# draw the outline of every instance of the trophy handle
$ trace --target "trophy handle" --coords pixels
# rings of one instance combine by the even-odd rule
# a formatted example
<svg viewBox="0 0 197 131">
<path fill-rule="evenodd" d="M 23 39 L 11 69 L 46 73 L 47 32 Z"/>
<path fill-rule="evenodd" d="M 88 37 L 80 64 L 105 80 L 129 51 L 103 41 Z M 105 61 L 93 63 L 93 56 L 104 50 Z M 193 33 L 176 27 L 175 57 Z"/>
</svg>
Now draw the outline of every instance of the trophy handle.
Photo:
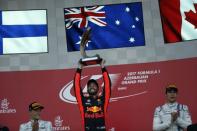
<svg viewBox="0 0 197 131">
<path fill-rule="evenodd" d="M 91 65 L 100 64 L 102 60 L 102 58 L 99 58 L 101 57 L 97 54 L 94 56 L 87 56 L 86 51 L 85 53 L 85 48 L 88 41 L 90 37 L 91 29 L 89 26 L 86 31 L 83 33 L 80 45 L 80 50 L 82 57 L 80 60 L 80 63 L 86 66 Z"/>
<path fill-rule="evenodd" d="M 91 65 L 100 64 L 102 60 L 103 59 L 99 57 L 95 55 L 96 56 L 91 57 L 83 58 L 80 59 L 80 63 L 84 65 L 85 66 Z"/>
<path fill-rule="evenodd" d="M 83 33 L 80 45 L 80 51 L 83 58 L 86 58 L 87 56 L 86 52 L 85 51 L 85 47 L 90 37 L 91 29 L 89 26 L 86 31 Z"/>
<path fill-rule="evenodd" d="M 80 45 L 80 51 L 83 58 L 86 58 L 87 56 L 87 55 L 85 51 L 85 47 Z"/>
</svg>

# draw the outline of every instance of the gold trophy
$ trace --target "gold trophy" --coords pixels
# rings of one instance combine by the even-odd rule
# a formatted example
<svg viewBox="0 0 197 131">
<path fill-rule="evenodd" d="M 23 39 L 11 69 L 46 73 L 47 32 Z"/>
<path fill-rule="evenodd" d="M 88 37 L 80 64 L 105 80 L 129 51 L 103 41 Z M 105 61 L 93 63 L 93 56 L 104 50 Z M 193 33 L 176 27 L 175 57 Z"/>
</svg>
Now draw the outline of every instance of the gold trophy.
<svg viewBox="0 0 197 131">
<path fill-rule="evenodd" d="M 86 66 L 91 65 L 100 64 L 100 62 L 102 61 L 102 57 L 101 59 L 100 57 L 97 53 L 95 56 L 87 56 L 86 52 L 85 51 L 86 44 L 87 44 L 90 37 L 91 29 L 89 26 L 86 31 L 83 33 L 80 45 L 80 50 L 82 57 L 80 60 L 81 63 Z"/>
</svg>

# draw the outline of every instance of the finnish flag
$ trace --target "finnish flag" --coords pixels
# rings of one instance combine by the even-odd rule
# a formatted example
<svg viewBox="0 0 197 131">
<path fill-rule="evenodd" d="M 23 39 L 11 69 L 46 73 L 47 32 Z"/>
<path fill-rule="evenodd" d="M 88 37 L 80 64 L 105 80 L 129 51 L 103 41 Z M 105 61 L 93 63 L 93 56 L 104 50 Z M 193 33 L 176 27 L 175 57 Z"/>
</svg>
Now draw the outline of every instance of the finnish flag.
<svg viewBox="0 0 197 131">
<path fill-rule="evenodd" d="M 39 53 L 48 52 L 47 43 L 47 37 L 48 35 L 46 10 L 27 10 L 25 11 L 0 11 L 0 55 L 6 54 L 27 53 Z"/>
</svg>

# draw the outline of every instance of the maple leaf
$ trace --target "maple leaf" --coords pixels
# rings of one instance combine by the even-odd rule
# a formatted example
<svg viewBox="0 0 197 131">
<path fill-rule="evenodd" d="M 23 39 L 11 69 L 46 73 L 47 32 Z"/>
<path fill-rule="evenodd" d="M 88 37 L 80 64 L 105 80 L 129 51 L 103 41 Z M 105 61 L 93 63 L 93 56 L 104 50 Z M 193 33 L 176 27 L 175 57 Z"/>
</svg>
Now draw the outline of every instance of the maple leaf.
<svg viewBox="0 0 197 131">
<path fill-rule="evenodd" d="M 197 4 L 194 4 L 194 5 L 196 12 L 195 14 L 191 9 L 189 12 L 184 12 L 186 17 L 185 20 L 186 20 L 190 23 L 195 26 L 195 30 L 197 27 Z"/>
</svg>

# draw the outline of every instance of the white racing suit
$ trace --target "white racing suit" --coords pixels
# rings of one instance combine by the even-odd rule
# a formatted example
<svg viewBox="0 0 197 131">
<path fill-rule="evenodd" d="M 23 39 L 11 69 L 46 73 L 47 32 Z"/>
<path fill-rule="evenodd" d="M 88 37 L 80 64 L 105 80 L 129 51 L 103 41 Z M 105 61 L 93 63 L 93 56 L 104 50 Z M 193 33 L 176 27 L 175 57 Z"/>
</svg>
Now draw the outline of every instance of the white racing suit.
<svg viewBox="0 0 197 131">
<path fill-rule="evenodd" d="M 39 130 L 37 131 L 54 131 L 52 129 L 52 125 L 50 121 L 48 121 L 38 120 L 39 126 Z M 32 131 L 32 128 L 33 120 L 31 120 L 28 122 L 20 125 L 20 127 L 19 131 Z"/>
<path fill-rule="evenodd" d="M 189 113 L 188 108 L 186 105 L 179 104 L 176 102 L 174 103 L 167 103 L 163 105 L 156 108 L 155 110 L 153 122 L 153 130 L 156 131 L 183 131 L 183 129 L 186 129 L 188 125 L 192 124 L 191 117 Z M 178 112 L 179 115 L 176 121 L 172 122 L 171 112 Z"/>
</svg>

